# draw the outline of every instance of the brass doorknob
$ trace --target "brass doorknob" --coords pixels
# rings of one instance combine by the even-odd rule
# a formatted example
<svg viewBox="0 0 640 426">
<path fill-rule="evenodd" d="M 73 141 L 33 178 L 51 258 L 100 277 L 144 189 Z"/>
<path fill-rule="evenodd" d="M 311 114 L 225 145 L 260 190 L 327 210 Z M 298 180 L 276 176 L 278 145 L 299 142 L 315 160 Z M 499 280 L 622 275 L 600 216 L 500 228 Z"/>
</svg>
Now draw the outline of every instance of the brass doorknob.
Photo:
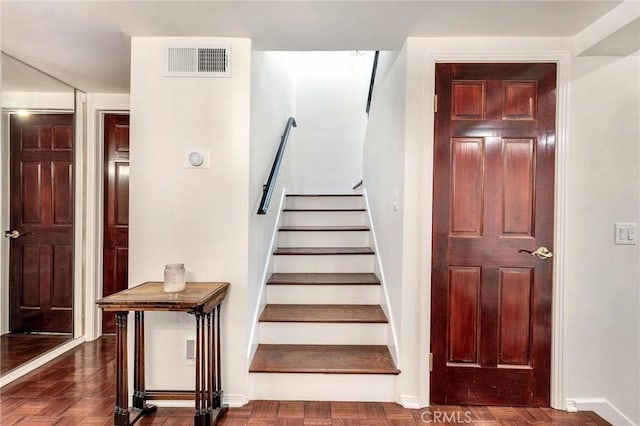
<svg viewBox="0 0 640 426">
<path fill-rule="evenodd" d="M 519 252 L 528 253 L 539 258 L 544 260 L 545 259 L 553 257 L 553 253 L 547 248 L 543 246 L 541 246 L 534 251 L 524 250 L 526 249 L 519 250 Z"/>
<path fill-rule="evenodd" d="M 32 233 L 20 233 L 20 232 L 16 230 L 11 230 L 13 231 L 5 231 L 4 234 L 5 237 L 8 238 L 16 239 L 22 236 L 30 235 Z"/>
</svg>

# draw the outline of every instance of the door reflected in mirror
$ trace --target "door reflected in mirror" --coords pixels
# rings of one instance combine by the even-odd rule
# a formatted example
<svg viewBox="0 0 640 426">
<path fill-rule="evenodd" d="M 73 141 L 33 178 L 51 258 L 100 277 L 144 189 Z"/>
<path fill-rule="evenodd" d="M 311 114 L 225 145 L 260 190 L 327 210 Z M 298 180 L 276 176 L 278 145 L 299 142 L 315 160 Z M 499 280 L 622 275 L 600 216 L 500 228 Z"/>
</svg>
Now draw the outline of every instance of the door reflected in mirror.
<svg viewBox="0 0 640 426">
<path fill-rule="evenodd" d="M 0 375 L 4 375 L 73 338 L 73 304 L 74 164 L 74 145 L 75 89 L 22 62 L 2 53 L 2 150 L 0 159 L 2 174 L 2 207 L 0 212 L 4 234 L 1 245 L 2 278 L 0 304 Z"/>
</svg>

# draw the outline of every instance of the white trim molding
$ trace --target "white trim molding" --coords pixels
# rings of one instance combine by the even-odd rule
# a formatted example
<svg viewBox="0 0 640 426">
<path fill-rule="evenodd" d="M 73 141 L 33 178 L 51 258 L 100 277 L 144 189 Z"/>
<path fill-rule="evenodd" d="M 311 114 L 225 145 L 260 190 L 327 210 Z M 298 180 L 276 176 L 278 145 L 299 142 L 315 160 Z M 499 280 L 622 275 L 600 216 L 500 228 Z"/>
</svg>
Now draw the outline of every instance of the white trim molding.
<svg viewBox="0 0 640 426">
<path fill-rule="evenodd" d="M 593 411 L 601 417 L 612 424 L 618 426 L 638 426 L 633 421 L 626 416 L 605 398 L 568 398 L 565 403 L 566 410 L 570 412 L 587 411 Z"/>
<path fill-rule="evenodd" d="M 400 395 L 399 398 L 399 402 L 402 407 L 408 409 L 419 409 L 424 407 L 424 405 L 420 403 L 420 399 L 415 396 L 409 395 Z"/>
<path fill-rule="evenodd" d="M 160 408 L 195 408 L 195 400 L 154 400 L 153 404 Z M 223 405 L 227 405 L 232 408 L 238 408 L 242 407 L 248 403 L 249 401 L 246 395 L 242 394 L 234 394 L 230 395 L 224 394 L 222 402 Z M 132 405 L 132 396 L 130 396 L 129 401 L 130 405 Z"/>
<path fill-rule="evenodd" d="M 399 350 L 399 343 L 396 326 L 392 310 L 383 267 L 383 263 L 380 254 L 380 252 L 376 237 L 375 228 L 371 214 L 366 187 L 362 188 L 362 193 L 365 204 L 367 221 L 370 228 L 370 234 L 374 252 L 375 252 L 375 262 L 380 275 L 381 286 L 383 291 L 384 303 L 381 303 L 389 322 L 390 333 L 392 338 L 390 343 L 391 355 L 397 367 L 400 361 Z"/>
<path fill-rule="evenodd" d="M 102 258 L 103 242 L 102 238 L 103 216 L 103 152 L 104 148 L 103 133 L 103 118 L 105 113 L 129 113 L 129 94 L 124 94 L 87 94 L 85 173 L 86 190 L 85 247 L 86 255 L 84 273 L 85 290 L 84 295 L 84 336 L 87 341 L 91 341 L 99 337 L 102 333 L 101 313 L 95 304 L 96 300 L 102 296 Z"/>
<path fill-rule="evenodd" d="M 552 62 L 557 64 L 556 151 L 554 253 L 552 324 L 551 373 L 551 407 L 558 409 L 566 409 L 565 394 L 566 390 L 564 337 L 565 323 L 564 317 L 565 303 L 566 259 L 565 255 L 566 241 L 565 236 L 567 224 L 567 158 L 569 118 L 569 92 L 571 77 L 571 50 L 538 50 L 530 47 L 520 51 L 509 51 L 501 49 L 490 51 L 483 50 L 473 51 L 438 51 L 426 52 L 425 95 L 427 100 L 431 100 L 435 94 L 435 63 L 448 63 L 481 62 L 490 63 L 523 62 L 521 63 Z M 433 158 L 432 154 L 434 133 L 433 102 L 426 101 L 425 110 L 426 122 L 424 140 L 425 151 L 423 155 L 427 165 L 422 167 L 420 196 L 423 200 L 431 195 Z M 430 214 L 421 221 L 421 236 L 427 235 L 430 240 L 423 242 L 430 248 L 432 223 Z M 425 314 L 426 329 L 422 334 L 429 336 L 430 329 L 430 296 L 425 295 L 422 309 Z M 421 269 L 420 282 L 426 283 L 427 293 L 430 293 L 431 271 L 430 267 Z M 420 371 L 428 371 L 428 351 L 421 354 Z M 421 391 L 420 397 L 428 399 L 428 379 L 426 389 Z M 421 207 L 432 208 L 432 203 L 419 202 Z M 490 45 L 497 39 L 490 39 L 486 44 Z"/>
<path fill-rule="evenodd" d="M 251 361 L 257 349 L 259 337 L 258 329 L 259 325 L 258 318 L 266 304 L 266 282 L 272 270 L 272 263 L 273 253 L 276 247 L 278 232 L 280 226 L 281 216 L 287 193 L 287 189 L 283 188 L 273 229 L 268 253 L 265 261 L 258 298 L 252 319 L 250 335 L 249 336 L 247 352 L 247 359 Z"/>
</svg>

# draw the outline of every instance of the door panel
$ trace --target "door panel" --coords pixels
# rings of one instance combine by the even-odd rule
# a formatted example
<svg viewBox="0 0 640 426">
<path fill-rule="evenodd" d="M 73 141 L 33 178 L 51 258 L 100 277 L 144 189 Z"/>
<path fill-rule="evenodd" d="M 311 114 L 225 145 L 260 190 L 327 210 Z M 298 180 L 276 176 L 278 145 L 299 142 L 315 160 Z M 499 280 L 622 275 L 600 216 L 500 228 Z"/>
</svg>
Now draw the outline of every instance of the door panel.
<svg viewBox="0 0 640 426">
<path fill-rule="evenodd" d="M 503 186 L 502 190 L 503 194 L 502 207 L 503 225 L 502 236 L 533 236 L 533 213 L 532 209 L 534 198 L 535 143 L 533 139 L 506 139 L 502 139 L 502 160 L 501 169 Z"/>
<path fill-rule="evenodd" d="M 68 162 L 52 162 L 52 191 L 53 213 L 52 223 L 56 225 L 71 225 L 73 218 L 73 212 L 72 207 L 67 201 L 71 199 L 73 190 L 73 183 L 72 164 Z"/>
<path fill-rule="evenodd" d="M 10 331 L 15 332 L 72 332 L 73 210 L 73 114 L 34 114 L 27 116 L 10 116 L 10 228 L 23 234 L 10 242 Z"/>
<path fill-rule="evenodd" d="M 129 116 L 121 114 L 105 114 L 104 119 L 104 192 L 105 196 L 104 203 L 103 291 L 103 297 L 128 288 L 128 231 L 129 209 Z M 111 313 L 104 313 L 102 323 L 103 333 L 115 333 L 115 316 Z"/>
<path fill-rule="evenodd" d="M 498 365 L 515 365 L 530 366 L 530 336 L 531 286 L 533 277 L 530 269 L 522 268 L 500 268 L 499 320 L 499 348 Z"/>
<path fill-rule="evenodd" d="M 533 251 L 539 246 L 553 247 L 553 212 L 555 117 L 555 64 L 438 64 L 436 70 L 436 87 L 439 102 L 435 130 L 431 345 L 434 357 L 431 378 L 431 402 L 443 404 L 523 405 L 545 406 L 549 405 L 552 271 L 552 261 L 535 258 L 522 250 Z"/>
<path fill-rule="evenodd" d="M 450 268 L 449 277 L 450 281 L 449 300 L 450 317 L 449 321 L 450 345 L 448 362 L 465 363 L 478 364 L 478 351 L 477 338 L 479 334 L 479 319 L 480 273 L 480 268 Z"/>
<path fill-rule="evenodd" d="M 451 142 L 452 146 L 452 153 L 451 158 L 452 162 L 451 193 L 451 233 L 457 236 L 476 236 L 481 235 L 482 231 L 483 204 L 482 189 L 484 169 L 483 164 L 483 141 L 479 138 L 453 138 Z"/>
</svg>

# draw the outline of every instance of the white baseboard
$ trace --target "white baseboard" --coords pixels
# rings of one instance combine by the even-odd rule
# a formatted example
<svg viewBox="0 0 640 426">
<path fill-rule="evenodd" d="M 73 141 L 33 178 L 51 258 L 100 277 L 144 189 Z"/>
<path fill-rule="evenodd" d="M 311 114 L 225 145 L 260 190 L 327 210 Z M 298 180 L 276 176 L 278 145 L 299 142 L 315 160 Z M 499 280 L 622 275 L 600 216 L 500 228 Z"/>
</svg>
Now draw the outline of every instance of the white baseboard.
<svg viewBox="0 0 640 426">
<path fill-rule="evenodd" d="M 633 421 L 623 414 L 623 413 L 607 400 L 603 398 L 567 398 L 565 405 L 568 412 L 589 411 L 593 411 L 601 417 L 615 426 L 638 426 Z"/>
<path fill-rule="evenodd" d="M 81 337 L 69 341 L 61 345 L 30 361 L 0 377 L 0 388 L 18 379 L 40 367 L 85 342 L 85 338 Z"/>
<path fill-rule="evenodd" d="M 150 403 L 160 408 L 194 408 L 195 404 L 195 401 L 189 400 L 155 400 Z M 223 404 L 225 404 L 232 408 L 239 408 L 245 405 L 249 402 L 245 394 L 233 394 L 231 395 L 223 395 Z"/>
<path fill-rule="evenodd" d="M 410 395 L 400 395 L 399 400 L 400 405 L 404 408 L 409 409 L 418 409 L 422 408 L 418 397 Z"/>
<path fill-rule="evenodd" d="M 363 194 L 363 198 L 365 205 L 367 218 L 367 222 L 370 228 L 371 240 L 375 254 L 375 264 L 379 272 L 379 278 L 381 282 L 382 295 L 384 298 L 384 303 L 381 303 L 383 309 L 389 321 L 390 337 L 388 344 L 391 354 L 396 366 L 400 366 L 400 359 L 398 338 L 396 326 L 392 310 L 391 309 L 390 300 L 386 284 L 386 280 L 379 248 L 377 242 L 375 228 L 372 217 L 366 188 L 362 187 Z"/>
</svg>

